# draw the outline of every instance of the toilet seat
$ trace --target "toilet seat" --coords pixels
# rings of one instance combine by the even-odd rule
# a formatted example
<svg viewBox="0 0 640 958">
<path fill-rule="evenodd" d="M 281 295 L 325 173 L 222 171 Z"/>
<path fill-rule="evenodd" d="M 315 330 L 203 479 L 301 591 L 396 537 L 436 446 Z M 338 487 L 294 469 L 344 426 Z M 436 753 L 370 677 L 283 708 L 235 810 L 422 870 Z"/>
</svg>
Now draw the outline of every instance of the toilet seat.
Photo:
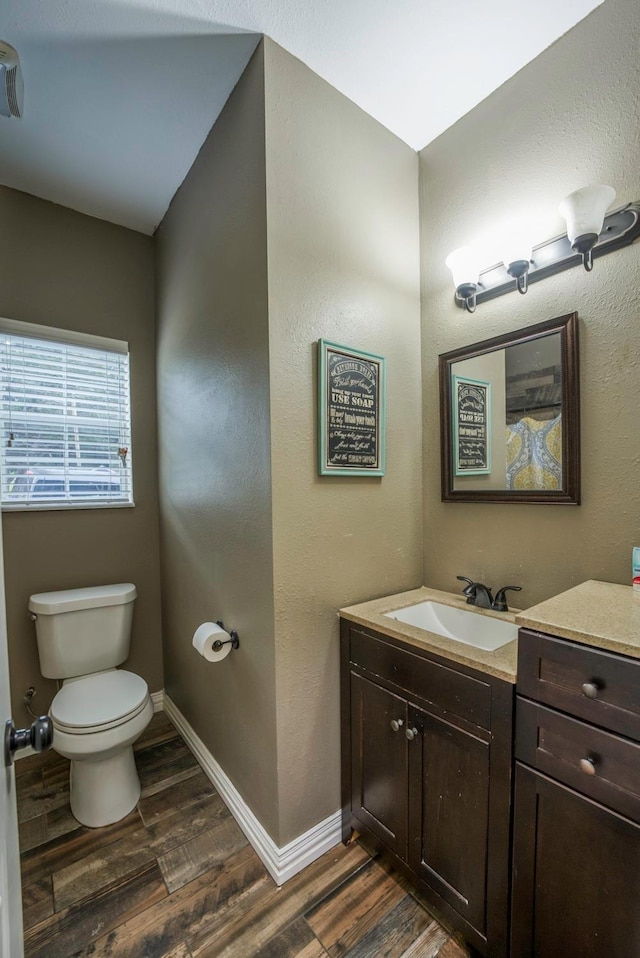
<svg viewBox="0 0 640 958">
<path fill-rule="evenodd" d="M 51 706 L 50 713 L 55 729 L 73 735 L 80 735 L 103 731 L 122 725 L 139 715 L 145 708 L 149 699 L 147 683 L 140 676 L 124 670 L 116 669 L 90 675 L 65 683 L 55 696 Z"/>
</svg>

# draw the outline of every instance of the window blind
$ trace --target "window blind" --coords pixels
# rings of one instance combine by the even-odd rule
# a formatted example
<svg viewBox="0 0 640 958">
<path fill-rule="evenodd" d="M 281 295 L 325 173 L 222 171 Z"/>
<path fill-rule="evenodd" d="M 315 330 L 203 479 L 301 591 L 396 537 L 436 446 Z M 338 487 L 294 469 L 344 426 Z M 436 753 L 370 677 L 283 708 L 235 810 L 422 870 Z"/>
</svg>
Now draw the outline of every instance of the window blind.
<svg viewBox="0 0 640 958">
<path fill-rule="evenodd" d="M 126 345 L 105 339 L 110 348 L 98 348 L 98 337 L 86 337 L 91 346 L 69 341 L 69 334 L 61 330 L 61 337 L 43 338 L 16 333 L 16 321 L 0 321 L 0 455 L 2 504 L 4 508 L 37 508 L 73 506 L 131 504 L 132 492 L 129 361 Z"/>
</svg>

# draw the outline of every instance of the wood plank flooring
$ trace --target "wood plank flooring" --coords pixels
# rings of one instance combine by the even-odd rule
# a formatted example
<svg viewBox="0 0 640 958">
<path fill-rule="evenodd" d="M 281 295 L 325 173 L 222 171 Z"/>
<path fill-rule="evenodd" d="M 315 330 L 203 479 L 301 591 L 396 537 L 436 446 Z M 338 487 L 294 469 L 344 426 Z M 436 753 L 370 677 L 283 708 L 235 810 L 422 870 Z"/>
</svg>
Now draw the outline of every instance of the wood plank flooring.
<svg viewBox="0 0 640 958">
<path fill-rule="evenodd" d="M 68 762 L 53 752 L 24 759 L 16 764 L 20 829 L 26 957 L 35 958 L 297 958 L 466 958 L 469 954 L 436 922 L 404 879 L 359 844 L 336 847 L 278 889 L 206 776 L 164 714 L 158 712 L 134 749 L 143 792 L 138 806 L 125 820 L 102 829 L 85 829 L 71 815 L 68 803 Z"/>
</svg>

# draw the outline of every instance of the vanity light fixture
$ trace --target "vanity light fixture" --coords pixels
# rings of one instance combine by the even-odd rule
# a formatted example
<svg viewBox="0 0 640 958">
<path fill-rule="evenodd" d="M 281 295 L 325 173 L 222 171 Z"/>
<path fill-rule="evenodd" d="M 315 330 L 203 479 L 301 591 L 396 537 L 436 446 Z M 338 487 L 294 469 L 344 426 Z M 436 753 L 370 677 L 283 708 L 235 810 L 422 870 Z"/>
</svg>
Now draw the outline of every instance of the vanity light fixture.
<svg viewBox="0 0 640 958">
<path fill-rule="evenodd" d="M 615 199 L 615 189 L 604 185 L 593 185 L 576 191 L 565 198 L 560 205 L 560 211 L 567 221 L 567 233 L 547 240 L 531 247 L 525 232 L 516 232 L 503 240 L 503 262 L 479 270 L 479 257 L 472 247 L 462 247 L 454 251 L 447 257 L 446 264 L 451 270 L 456 288 L 455 304 L 473 313 L 478 304 L 516 290 L 525 294 L 531 284 L 559 272 L 582 264 L 589 273 L 593 267 L 593 259 L 633 243 L 640 235 L 640 200 L 607 213 L 607 209 Z"/>
<path fill-rule="evenodd" d="M 451 270 L 456 290 L 456 302 L 465 308 L 468 312 L 473 313 L 476 307 L 476 295 L 478 287 L 478 280 L 480 269 L 478 253 L 473 247 L 465 246 L 457 249 L 450 253 L 446 260 L 447 267 Z"/>
</svg>

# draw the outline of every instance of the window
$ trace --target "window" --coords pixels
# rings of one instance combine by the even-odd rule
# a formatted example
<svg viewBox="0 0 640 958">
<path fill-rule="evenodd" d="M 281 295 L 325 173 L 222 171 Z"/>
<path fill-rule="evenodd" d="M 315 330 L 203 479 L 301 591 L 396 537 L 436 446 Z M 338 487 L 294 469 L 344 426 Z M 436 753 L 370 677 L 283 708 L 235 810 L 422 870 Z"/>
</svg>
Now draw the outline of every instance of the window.
<svg viewBox="0 0 640 958">
<path fill-rule="evenodd" d="M 133 505 L 132 484 L 128 344 L 123 342 L 4 319 L 0 319 L 0 457 L 2 506 L 4 510 Z"/>
</svg>

